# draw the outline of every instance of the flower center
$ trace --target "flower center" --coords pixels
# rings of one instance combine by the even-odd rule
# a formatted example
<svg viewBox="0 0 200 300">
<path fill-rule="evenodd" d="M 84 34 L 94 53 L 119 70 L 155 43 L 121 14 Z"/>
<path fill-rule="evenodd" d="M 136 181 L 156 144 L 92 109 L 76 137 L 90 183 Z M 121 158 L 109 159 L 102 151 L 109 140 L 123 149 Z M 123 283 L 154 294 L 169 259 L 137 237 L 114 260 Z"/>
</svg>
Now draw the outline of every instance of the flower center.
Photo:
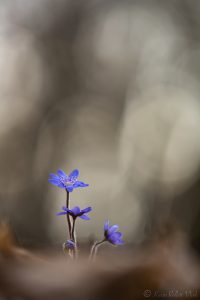
<svg viewBox="0 0 200 300">
<path fill-rule="evenodd" d="M 67 178 L 65 177 L 61 176 L 59 177 L 61 182 L 66 186 L 70 186 L 74 184 L 76 182 L 76 178 L 70 177 L 72 178 Z"/>
</svg>

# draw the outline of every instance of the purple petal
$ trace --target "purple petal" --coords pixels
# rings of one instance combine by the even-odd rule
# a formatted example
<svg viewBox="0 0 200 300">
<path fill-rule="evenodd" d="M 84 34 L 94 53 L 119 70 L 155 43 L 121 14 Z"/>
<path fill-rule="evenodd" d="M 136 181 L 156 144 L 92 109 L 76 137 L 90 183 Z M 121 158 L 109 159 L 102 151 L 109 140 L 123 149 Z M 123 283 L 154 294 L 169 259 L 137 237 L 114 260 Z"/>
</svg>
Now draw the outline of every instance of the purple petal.
<svg viewBox="0 0 200 300">
<path fill-rule="evenodd" d="M 63 177 L 68 178 L 68 177 L 64 171 L 60 169 L 57 171 L 57 173 L 58 175 Z"/>
<path fill-rule="evenodd" d="M 65 186 L 61 181 L 57 186 L 61 188 L 65 188 Z"/>
<path fill-rule="evenodd" d="M 66 212 L 60 212 L 56 213 L 57 216 L 66 215 L 68 213 Z"/>
<path fill-rule="evenodd" d="M 70 249 L 74 249 L 75 247 L 75 243 L 71 240 L 67 240 L 67 242 L 65 244 L 66 247 Z"/>
<path fill-rule="evenodd" d="M 66 211 L 67 213 L 69 210 L 66 206 L 62 206 L 62 210 Z"/>
<path fill-rule="evenodd" d="M 108 234 L 112 234 L 113 233 L 119 229 L 119 226 L 118 225 L 115 225 L 111 226 L 108 230 Z"/>
<path fill-rule="evenodd" d="M 52 184 L 57 186 L 61 188 L 64 188 L 64 186 L 59 180 L 53 179 L 48 179 L 48 181 Z"/>
<path fill-rule="evenodd" d="M 69 175 L 69 178 L 71 179 L 75 179 L 74 180 L 78 178 L 79 174 L 79 173 L 78 169 L 73 170 Z"/>
<path fill-rule="evenodd" d="M 117 239 L 113 236 L 109 236 L 108 239 L 109 242 L 113 244 L 115 244 L 118 239 Z"/>
<path fill-rule="evenodd" d="M 122 237 L 122 233 L 120 232 L 116 232 L 110 235 L 113 235 L 111 236 L 117 239 L 121 238 Z"/>
<path fill-rule="evenodd" d="M 72 192 L 73 190 L 73 186 L 67 186 L 66 189 L 68 192 Z"/>
<path fill-rule="evenodd" d="M 117 245 L 123 244 L 123 242 L 121 238 L 122 237 L 122 233 L 120 232 L 115 232 L 113 233 L 108 235 L 107 240 L 111 243 Z"/>
<path fill-rule="evenodd" d="M 73 215 L 77 216 L 80 212 L 80 208 L 77 206 L 73 208 L 72 207 L 71 211 L 73 214 Z"/>
<path fill-rule="evenodd" d="M 122 240 L 116 240 L 115 243 L 115 245 L 120 245 L 124 244 L 124 241 Z"/>
<path fill-rule="evenodd" d="M 48 179 L 49 182 L 56 185 L 60 183 L 60 180 L 58 179 Z"/>
<path fill-rule="evenodd" d="M 108 231 L 109 227 L 109 221 L 107 221 L 109 220 L 105 221 L 104 226 L 104 231 Z"/>
<path fill-rule="evenodd" d="M 82 188 L 80 187 L 85 187 L 89 186 L 89 184 L 85 184 L 85 183 L 80 181 L 76 181 L 73 186 L 75 188 L 80 188 L 78 187 Z"/>
<path fill-rule="evenodd" d="M 83 213 L 87 213 L 91 211 L 93 209 L 90 207 L 88 207 L 80 211 Z"/>
<path fill-rule="evenodd" d="M 59 181 L 59 176 L 55 174 L 51 173 L 48 175 L 52 178 L 49 179 L 58 179 Z"/>
<path fill-rule="evenodd" d="M 79 216 L 81 219 L 86 220 L 90 220 L 90 218 L 86 215 L 82 214 L 84 215 Z"/>
</svg>

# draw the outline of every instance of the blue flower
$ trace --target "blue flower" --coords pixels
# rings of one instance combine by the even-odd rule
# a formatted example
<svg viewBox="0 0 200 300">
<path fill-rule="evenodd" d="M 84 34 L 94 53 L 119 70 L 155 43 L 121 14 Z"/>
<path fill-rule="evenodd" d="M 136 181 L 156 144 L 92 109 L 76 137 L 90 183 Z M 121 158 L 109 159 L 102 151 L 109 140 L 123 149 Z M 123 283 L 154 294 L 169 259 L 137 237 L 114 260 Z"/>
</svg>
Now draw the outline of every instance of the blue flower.
<svg viewBox="0 0 200 300">
<path fill-rule="evenodd" d="M 75 218 L 80 217 L 82 219 L 86 220 L 90 220 L 90 218 L 85 214 L 91 211 L 93 209 L 90 207 L 88 207 L 82 210 L 78 207 L 75 207 L 71 209 L 66 208 L 68 207 L 63 206 L 62 209 L 64 211 L 62 211 L 56 214 L 59 215 L 57 216 L 69 214 L 73 219 L 77 219 Z"/>
<path fill-rule="evenodd" d="M 75 247 L 75 243 L 71 240 L 67 240 L 67 241 L 68 242 L 64 243 L 64 247 L 68 249 L 72 249 L 72 251 Z"/>
<path fill-rule="evenodd" d="M 115 245 L 120 245 L 124 244 L 124 241 L 122 239 L 122 233 L 117 231 L 119 227 L 118 225 L 109 226 L 109 221 L 105 221 L 104 226 L 104 234 L 105 240 L 106 240 L 112 244 Z"/>
<path fill-rule="evenodd" d="M 72 171 L 69 176 L 65 174 L 65 172 L 61 170 L 59 170 L 58 169 L 57 174 L 50 174 L 50 178 L 47 180 L 52 184 L 58 186 L 58 187 L 66 189 L 68 192 L 72 192 L 74 188 L 79 188 L 86 187 L 89 185 L 81 181 L 78 181 L 77 179 L 79 175 L 79 171 L 76 169 Z"/>
</svg>

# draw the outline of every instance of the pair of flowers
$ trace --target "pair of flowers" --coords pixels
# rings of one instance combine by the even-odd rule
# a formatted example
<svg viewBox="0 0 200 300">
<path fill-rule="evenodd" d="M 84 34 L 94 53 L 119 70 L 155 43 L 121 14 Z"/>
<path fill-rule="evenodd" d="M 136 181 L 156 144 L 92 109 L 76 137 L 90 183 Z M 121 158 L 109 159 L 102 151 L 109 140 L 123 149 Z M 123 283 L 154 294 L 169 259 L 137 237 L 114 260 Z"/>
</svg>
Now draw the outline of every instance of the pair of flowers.
<svg viewBox="0 0 200 300">
<path fill-rule="evenodd" d="M 78 188 L 82 188 L 90 185 L 84 183 L 84 182 L 78 180 L 79 172 L 76 168 L 68 176 L 63 170 L 59 170 L 58 169 L 57 174 L 50 174 L 49 182 L 54 185 L 58 186 L 60 188 L 64 189 L 68 192 L 66 193 L 71 193 L 74 189 Z M 104 239 L 101 241 L 107 241 L 114 245 L 120 245 L 124 243 L 122 239 L 122 233 L 118 231 L 119 227 L 118 225 L 109 226 L 109 221 L 105 221 L 104 226 Z M 81 210 L 78 206 L 71 208 L 70 210 L 68 206 L 63 206 L 62 211 L 57 213 L 58 216 L 65 215 L 69 215 L 73 218 L 74 222 L 78 217 L 84 220 L 90 220 L 90 218 L 86 215 L 92 210 L 91 206 Z M 68 248 L 70 248 L 74 247 L 74 242 L 69 240 L 68 239 L 67 244 Z"/>
<path fill-rule="evenodd" d="M 72 192 L 73 190 L 77 188 L 81 188 L 89 186 L 89 185 L 81 181 L 78 181 L 79 171 L 75 168 L 68 176 L 63 170 L 59 170 L 58 169 L 57 174 L 50 174 L 50 177 L 48 181 L 52 184 L 64 189 L 68 192 Z M 93 209 L 90 207 L 88 207 L 82 210 L 77 206 L 71 209 L 67 207 L 63 206 L 61 212 L 57 213 L 58 216 L 67 214 L 71 215 L 74 220 L 78 217 L 79 217 L 85 220 L 90 220 L 86 213 L 90 212 Z"/>
</svg>

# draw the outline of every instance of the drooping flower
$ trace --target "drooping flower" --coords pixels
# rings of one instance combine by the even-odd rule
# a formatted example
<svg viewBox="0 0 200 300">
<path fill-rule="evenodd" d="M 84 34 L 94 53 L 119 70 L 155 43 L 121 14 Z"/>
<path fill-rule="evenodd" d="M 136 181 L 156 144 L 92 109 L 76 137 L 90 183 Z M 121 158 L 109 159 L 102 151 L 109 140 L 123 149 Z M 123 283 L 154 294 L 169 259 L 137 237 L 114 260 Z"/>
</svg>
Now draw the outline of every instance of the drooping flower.
<svg viewBox="0 0 200 300">
<path fill-rule="evenodd" d="M 62 170 L 58 170 L 56 175 L 51 173 L 49 176 L 51 177 L 48 180 L 50 183 L 59 187 L 65 189 L 69 192 L 71 192 L 76 188 L 81 188 L 89 186 L 89 184 L 85 184 L 84 182 L 80 181 L 77 180 L 79 175 L 79 171 L 76 169 L 75 169 L 68 175 Z"/>
<path fill-rule="evenodd" d="M 75 243 L 71 240 L 66 240 L 68 241 L 64 243 L 64 246 L 65 248 L 73 250 L 75 247 Z"/>
<path fill-rule="evenodd" d="M 118 225 L 109 226 L 109 221 L 105 221 L 104 226 L 104 234 L 105 240 L 106 240 L 112 244 L 115 245 L 120 245 L 124 244 L 124 241 L 122 239 L 122 233 L 118 231 L 119 227 Z"/>
<path fill-rule="evenodd" d="M 75 218 L 79 217 L 84 220 L 90 220 L 90 218 L 85 214 L 91 211 L 93 209 L 90 207 L 88 207 L 82 210 L 77 206 L 71 209 L 66 208 L 68 207 L 63 206 L 62 209 L 63 211 L 57 213 L 57 216 L 69 214 L 73 219 L 77 219 Z"/>
</svg>

